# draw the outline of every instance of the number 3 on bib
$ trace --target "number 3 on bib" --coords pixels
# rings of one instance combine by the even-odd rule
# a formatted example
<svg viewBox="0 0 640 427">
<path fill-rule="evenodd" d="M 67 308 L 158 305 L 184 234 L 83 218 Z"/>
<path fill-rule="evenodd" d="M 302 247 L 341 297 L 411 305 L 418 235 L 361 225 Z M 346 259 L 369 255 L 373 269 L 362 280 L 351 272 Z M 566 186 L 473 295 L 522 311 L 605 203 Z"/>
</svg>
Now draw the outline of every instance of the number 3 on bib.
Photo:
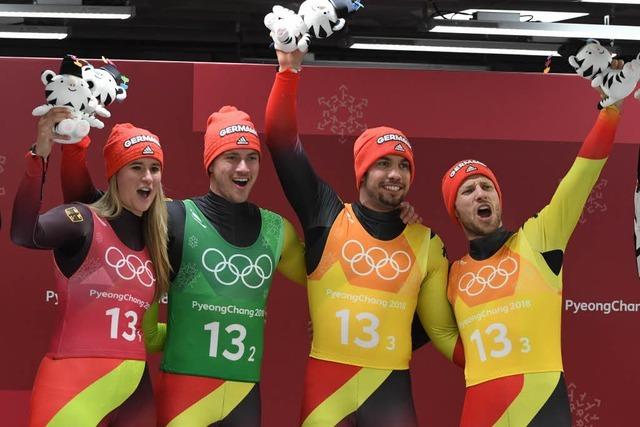
<svg viewBox="0 0 640 427">
<path fill-rule="evenodd" d="M 355 315 L 355 319 L 360 323 L 364 323 L 362 326 L 362 332 L 366 335 L 368 339 L 363 339 L 356 337 L 353 341 L 354 344 L 360 347 L 368 349 L 378 346 L 381 337 L 377 331 L 380 323 L 378 317 L 371 313 L 366 312 L 362 312 Z M 348 345 L 350 342 L 349 332 L 350 316 L 350 310 L 344 309 L 336 312 L 336 317 L 340 319 L 340 341 L 342 345 Z M 395 336 L 387 336 L 387 342 L 386 349 L 391 350 L 395 349 Z"/>
</svg>

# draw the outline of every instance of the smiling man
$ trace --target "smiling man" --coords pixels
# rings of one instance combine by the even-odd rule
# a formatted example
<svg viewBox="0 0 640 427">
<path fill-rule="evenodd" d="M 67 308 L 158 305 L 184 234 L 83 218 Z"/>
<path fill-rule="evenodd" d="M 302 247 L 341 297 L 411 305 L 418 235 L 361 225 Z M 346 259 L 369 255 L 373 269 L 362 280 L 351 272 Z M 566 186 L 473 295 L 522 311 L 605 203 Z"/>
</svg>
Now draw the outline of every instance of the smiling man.
<svg viewBox="0 0 640 427">
<path fill-rule="evenodd" d="M 417 427 L 409 370 L 412 347 L 412 322 L 416 309 L 424 321 L 431 290 L 442 290 L 446 285 L 448 265 L 441 240 L 431 229 L 420 224 L 405 225 L 399 212 L 416 172 L 412 145 L 400 130 L 384 126 L 368 129 L 359 136 L 353 147 L 355 178 L 358 200 L 353 203 L 344 203 L 335 191 L 315 173 L 300 143 L 297 130 L 296 101 L 302 55 L 299 51 L 288 53 L 277 51 L 280 67 L 269 98 L 265 122 L 266 140 L 284 190 L 302 225 L 305 237 L 308 301 L 313 327 L 313 339 L 305 377 L 301 422 L 302 426 Z M 447 303 L 441 309 L 450 309 Z"/>
<path fill-rule="evenodd" d="M 259 386 L 263 353 L 266 299 L 276 270 L 301 285 L 306 282 L 302 246 L 291 223 L 279 215 L 247 201 L 259 175 L 261 144 L 249 114 L 227 105 L 208 118 L 204 142 L 204 166 L 209 175 L 209 192 L 203 196 L 167 202 L 168 214 L 168 254 L 172 270 L 164 351 L 157 393 L 158 425 L 174 427 L 208 425 L 221 423 L 230 427 L 259 427 L 261 418 L 261 402 Z M 91 183 L 85 160 L 86 144 L 78 146 L 66 146 L 63 151 L 63 186 L 66 200 L 85 200 L 97 192 Z M 153 339 L 157 348 L 162 347 L 163 324 L 157 327 L 157 305 L 154 317 L 145 318 L 144 330 L 146 342 Z"/>
<path fill-rule="evenodd" d="M 486 164 L 476 160 L 463 160 L 453 165 L 442 178 L 442 192 L 445 206 L 452 220 L 461 227 L 469 242 L 469 253 L 451 265 L 446 297 L 454 309 L 456 328 L 434 326 L 432 340 L 436 346 L 451 346 L 461 339 L 464 351 L 465 376 L 467 388 L 460 427 L 519 426 L 571 426 L 571 418 L 561 355 L 562 269 L 565 249 L 591 191 L 596 182 L 610 152 L 619 119 L 619 106 L 612 106 L 601 111 L 596 123 L 586 138 L 573 165 L 558 187 L 549 204 L 528 220 L 515 233 L 502 228 L 502 194 L 496 176 Z"/>
</svg>

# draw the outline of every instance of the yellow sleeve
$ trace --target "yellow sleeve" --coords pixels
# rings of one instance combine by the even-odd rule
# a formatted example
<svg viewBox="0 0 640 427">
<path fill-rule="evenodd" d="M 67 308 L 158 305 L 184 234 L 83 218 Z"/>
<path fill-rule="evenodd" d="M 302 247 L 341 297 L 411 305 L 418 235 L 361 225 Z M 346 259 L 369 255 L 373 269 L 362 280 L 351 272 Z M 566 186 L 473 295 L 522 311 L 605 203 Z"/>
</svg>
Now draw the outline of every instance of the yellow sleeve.
<svg viewBox="0 0 640 427">
<path fill-rule="evenodd" d="M 158 313 L 159 305 L 156 300 L 146 311 L 143 317 L 142 324 L 142 328 L 145 346 L 148 353 L 154 353 L 161 352 L 163 349 L 166 336 L 166 323 L 158 323 Z"/>
<path fill-rule="evenodd" d="M 596 122 L 584 141 L 577 158 L 568 172 L 561 181 L 549 204 L 542 209 L 537 215 L 527 221 L 523 227 L 524 234 L 535 249 L 540 252 L 546 252 L 554 250 L 564 251 L 581 215 L 588 198 L 600 175 L 612 146 L 620 116 L 618 108 L 610 107 L 601 111 Z"/>
<path fill-rule="evenodd" d="M 284 233 L 281 257 L 277 266 L 277 270 L 291 281 L 301 285 L 306 286 L 307 277 L 305 260 L 304 255 L 304 245 L 300 240 L 292 224 L 285 218 L 283 218 L 284 226 Z"/>
<path fill-rule="evenodd" d="M 578 157 L 567 174 L 560 183 L 549 204 L 542 209 L 538 214 L 525 222 L 523 230 L 528 240 L 537 251 L 544 252 L 557 249 L 564 251 L 581 215 L 582 211 L 607 159 L 596 160 Z"/>
<path fill-rule="evenodd" d="M 426 277 L 422 283 L 418 299 L 417 311 L 422 324 L 436 349 L 442 353 L 449 360 L 453 360 L 454 352 L 459 334 L 453 310 L 447 298 L 447 285 L 449 265 L 442 240 L 435 233 L 430 242 Z"/>
</svg>

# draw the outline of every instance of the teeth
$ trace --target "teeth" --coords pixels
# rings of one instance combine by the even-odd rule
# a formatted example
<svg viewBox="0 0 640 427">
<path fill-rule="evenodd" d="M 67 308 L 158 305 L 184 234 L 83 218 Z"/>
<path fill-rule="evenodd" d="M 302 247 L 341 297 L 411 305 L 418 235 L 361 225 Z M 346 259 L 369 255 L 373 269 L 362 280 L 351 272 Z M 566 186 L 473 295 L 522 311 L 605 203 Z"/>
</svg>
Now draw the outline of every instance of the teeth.
<svg viewBox="0 0 640 427">
<path fill-rule="evenodd" d="M 388 185 L 384 186 L 384 188 L 390 191 L 399 191 L 400 189 L 400 187 L 395 185 Z"/>
<path fill-rule="evenodd" d="M 235 181 L 242 182 L 248 182 L 248 178 L 237 178 L 239 179 L 235 179 Z"/>
</svg>

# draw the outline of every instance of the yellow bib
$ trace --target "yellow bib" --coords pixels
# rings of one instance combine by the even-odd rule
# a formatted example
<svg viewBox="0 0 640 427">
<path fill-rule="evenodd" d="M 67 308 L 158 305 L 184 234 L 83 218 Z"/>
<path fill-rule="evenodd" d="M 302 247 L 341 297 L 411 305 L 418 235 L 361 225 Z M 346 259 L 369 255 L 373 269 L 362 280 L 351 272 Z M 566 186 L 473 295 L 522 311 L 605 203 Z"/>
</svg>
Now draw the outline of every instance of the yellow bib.
<svg viewBox="0 0 640 427">
<path fill-rule="evenodd" d="M 524 234 L 520 231 L 512 236 L 498 252 L 488 259 L 481 261 L 474 260 L 468 255 L 453 264 L 450 271 L 448 286 L 448 298 L 454 310 L 465 353 L 465 375 L 467 387 L 503 376 L 533 372 L 562 371 L 560 326 L 562 302 L 561 293 L 561 276 L 553 275 L 542 256 L 532 250 Z"/>
<path fill-rule="evenodd" d="M 421 285 L 426 275 L 430 234 L 429 228 L 421 225 L 408 225 L 400 236 L 390 241 L 381 241 L 370 236 L 356 218 L 350 205 L 347 203 L 332 225 L 322 257 L 317 268 L 308 277 L 308 293 L 310 312 L 313 325 L 313 337 L 311 356 L 320 359 L 366 367 L 384 369 L 408 369 L 411 352 L 411 326 Z"/>
</svg>

